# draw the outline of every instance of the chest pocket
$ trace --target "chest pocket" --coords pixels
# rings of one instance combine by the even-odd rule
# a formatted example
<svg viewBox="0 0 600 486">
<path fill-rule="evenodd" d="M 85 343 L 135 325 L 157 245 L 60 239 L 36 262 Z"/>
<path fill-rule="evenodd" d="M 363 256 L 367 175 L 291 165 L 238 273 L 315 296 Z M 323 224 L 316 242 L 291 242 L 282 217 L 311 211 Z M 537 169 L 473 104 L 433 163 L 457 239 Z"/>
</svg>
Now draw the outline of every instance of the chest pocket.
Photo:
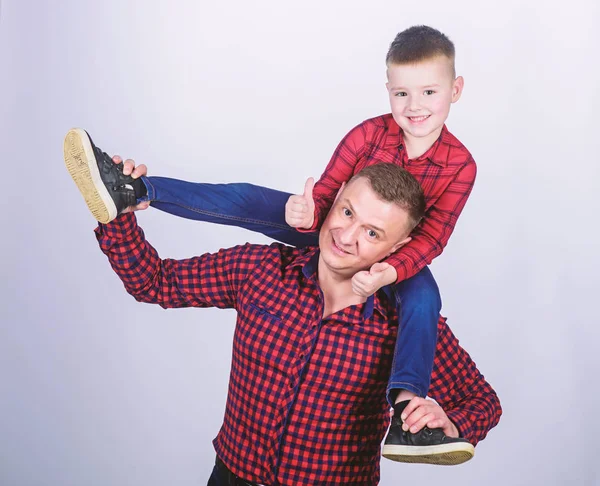
<svg viewBox="0 0 600 486">
<path fill-rule="evenodd" d="M 252 303 L 245 303 L 238 311 L 239 315 L 234 337 L 234 356 L 248 369 L 253 369 L 262 376 L 265 372 L 269 374 L 274 372 L 278 374 L 285 374 L 288 369 L 292 345 L 289 341 L 287 327 L 281 318 L 269 310 Z"/>
</svg>

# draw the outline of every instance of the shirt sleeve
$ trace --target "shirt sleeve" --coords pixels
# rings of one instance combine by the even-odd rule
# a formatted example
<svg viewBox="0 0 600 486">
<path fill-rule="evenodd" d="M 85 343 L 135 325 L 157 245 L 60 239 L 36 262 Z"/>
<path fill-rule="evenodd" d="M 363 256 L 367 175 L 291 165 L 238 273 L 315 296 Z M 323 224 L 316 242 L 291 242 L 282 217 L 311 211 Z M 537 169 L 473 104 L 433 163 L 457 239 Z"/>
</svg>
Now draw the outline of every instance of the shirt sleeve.
<svg viewBox="0 0 600 486">
<path fill-rule="evenodd" d="M 101 250 L 106 254 L 113 269 L 122 281 L 128 293 L 141 302 L 160 304 L 163 308 L 186 307 L 211 307 L 228 308 L 235 307 L 238 291 L 251 271 L 261 259 L 261 246 L 248 244 L 183 260 L 160 259 L 157 252 L 145 239 L 143 231 L 137 224 L 134 213 L 127 213 L 117 217 L 114 221 L 105 225 L 101 223 L 95 231 Z"/>
<path fill-rule="evenodd" d="M 462 436 L 474 445 L 485 438 L 488 432 L 498 423 L 502 413 L 500 402 L 495 391 L 479 371 L 467 352 L 462 348 L 447 324 L 445 318 L 441 317 L 438 323 L 438 339 L 429 394 L 443 409 L 456 426 Z"/>
<path fill-rule="evenodd" d="M 332 156 L 329 163 L 320 178 L 315 184 L 313 191 L 313 198 L 315 205 L 315 214 L 313 226 L 307 229 L 298 229 L 302 232 L 314 232 L 319 228 L 327 215 L 335 199 L 337 193 L 342 184 L 350 180 L 354 174 L 356 165 L 364 153 L 365 141 L 367 136 L 365 124 L 361 123 L 350 131 L 342 140 L 338 145 Z"/>
<path fill-rule="evenodd" d="M 472 158 L 468 163 L 459 171 L 454 179 L 438 199 L 427 211 L 423 219 L 411 234 L 411 240 L 397 251 L 388 257 L 385 261 L 394 267 L 397 273 L 397 283 L 415 275 L 435 258 L 441 254 L 449 239 L 471 192 L 476 178 L 476 165 Z"/>
</svg>

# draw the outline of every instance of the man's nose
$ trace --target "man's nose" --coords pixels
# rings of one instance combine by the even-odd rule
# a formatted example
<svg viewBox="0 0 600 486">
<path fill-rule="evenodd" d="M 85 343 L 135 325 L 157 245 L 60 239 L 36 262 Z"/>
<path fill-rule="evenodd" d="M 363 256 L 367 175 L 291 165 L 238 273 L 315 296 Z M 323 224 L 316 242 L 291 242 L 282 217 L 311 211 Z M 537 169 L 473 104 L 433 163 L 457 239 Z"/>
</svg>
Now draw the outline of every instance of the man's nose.
<svg viewBox="0 0 600 486">
<path fill-rule="evenodd" d="M 351 224 L 342 230 L 339 234 L 339 240 L 340 244 L 347 246 L 351 246 L 351 245 L 355 244 L 357 236 L 358 226 L 357 224 Z"/>
</svg>

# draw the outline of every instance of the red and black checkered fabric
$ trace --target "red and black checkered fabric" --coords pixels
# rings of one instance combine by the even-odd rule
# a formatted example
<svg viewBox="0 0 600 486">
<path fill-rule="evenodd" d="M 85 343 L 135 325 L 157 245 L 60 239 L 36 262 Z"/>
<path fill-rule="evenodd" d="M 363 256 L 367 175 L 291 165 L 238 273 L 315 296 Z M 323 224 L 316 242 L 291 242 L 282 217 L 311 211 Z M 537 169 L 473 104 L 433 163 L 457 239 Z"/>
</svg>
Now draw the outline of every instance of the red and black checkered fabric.
<svg viewBox="0 0 600 486">
<path fill-rule="evenodd" d="M 233 343 L 231 370 L 224 422 L 214 442 L 217 453 L 230 470 L 246 480 L 267 485 L 310 485 L 314 484 L 373 485 L 378 484 L 380 447 L 389 419 L 385 392 L 396 338 L 396 310 L 382 293 L 372 296 L 364 304 L 348 307 L 322 320 L 323 298 L 316 276 L 319 251 L 315 248 L 297 249 L 278 244 L 268 246 L 248 244 L 184 260 L 160 259 L 155 249 L 146 242 L 133 214 L 129 212 L 96 230 L 100 246 L 129 293 L 139 301 L 158 304 L 165 308 L 194 306 L 203 307 L 235 308 L 238 314 Z M 439 320 L 437 353 L 430 394 L 445 409 L 464 437 L 476 444 L 497 422 L 501 413 L 498 398 L 451 332 L 443 319 Z"/>
<path fill-rule="evenodd" d="M 444 126 L 439 138 L 426 153 L 414 160 L 408 158 L 401 130 L 390 113 L 363 122 L 349 132 L 339 144 L 320 179 L 315 185 L 313 192 L 315 203 L 315 222 L 312 228 L 305 231 L 314 231 L 322 224 L 341 185 L 365 167 L 381 162 L 397 164 L 409 171 L 420 183 L 425 194 L 427 211 L 425 217 L 413 232 L 411 241 L 385 260 L 396 269 L 399 282 L 415 275 L 443 251 L 472 190 L 476 175 L 476 165 L 470 153 Z"/>
</svg>

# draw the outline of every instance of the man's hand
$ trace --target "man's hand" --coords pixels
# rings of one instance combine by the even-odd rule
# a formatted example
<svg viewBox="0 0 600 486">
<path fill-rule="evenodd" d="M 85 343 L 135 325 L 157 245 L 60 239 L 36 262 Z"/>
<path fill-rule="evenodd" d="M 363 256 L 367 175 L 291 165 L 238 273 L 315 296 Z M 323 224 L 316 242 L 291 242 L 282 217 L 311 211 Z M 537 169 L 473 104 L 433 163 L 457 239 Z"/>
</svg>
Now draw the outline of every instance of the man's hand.
<svg viewBox="0 0 600 486">
<path fill-rule="evenodd" d="M 291 227 L 298 228 L 307 229 L 311 228 L 314 223 L 314 218 L 315 206 L 313 196 L 314 178 L 310 178 L 305 182 L 304 193 L 301 195 L 292 195 L 288 200 L 285 207 L 285 220 Z"/>
<path fill-rule="evenodd" d="M 431 400 L 418 397 L 414 397 L 405 408 L 401 417 L 403 421 L 403 430 L 415 433 L 426 426 L 431 429 L 436 428 L 441 428 L 446 436 L 455 438 L 459 438 L 459 432 L 455 425 L 447 416 L 443 409 L 435 402 Z"/>
<path fill-rule="evenodd" d="M 384 262 L 377 262 L 371 267 L 369 271 L 361 271 L 356 273 L 352 279 L 352 288 L 354 293 L 363 297 L 367 297 L 373 294 L 379 289 L 384 286 L 396 282 L 397 277 L 397 273 L 394 267 Z"/>
<path fill-rule="evenodd" d="M 115 164 L 124 163 L 123 170 L 123 175 L 130 175 L 135 179 L 147 175 L 147 166 L 143 164 L 136 167 L 134 160 L 128 159 L 123 162 L 123 159 L 118 155 L 116 155 L 111 158 Z M 123 213 L 147 209 L 151 203 L 148 201 L 144 201 L 135 206 L 131 206 L 122 211 Z"/>
</svg>

